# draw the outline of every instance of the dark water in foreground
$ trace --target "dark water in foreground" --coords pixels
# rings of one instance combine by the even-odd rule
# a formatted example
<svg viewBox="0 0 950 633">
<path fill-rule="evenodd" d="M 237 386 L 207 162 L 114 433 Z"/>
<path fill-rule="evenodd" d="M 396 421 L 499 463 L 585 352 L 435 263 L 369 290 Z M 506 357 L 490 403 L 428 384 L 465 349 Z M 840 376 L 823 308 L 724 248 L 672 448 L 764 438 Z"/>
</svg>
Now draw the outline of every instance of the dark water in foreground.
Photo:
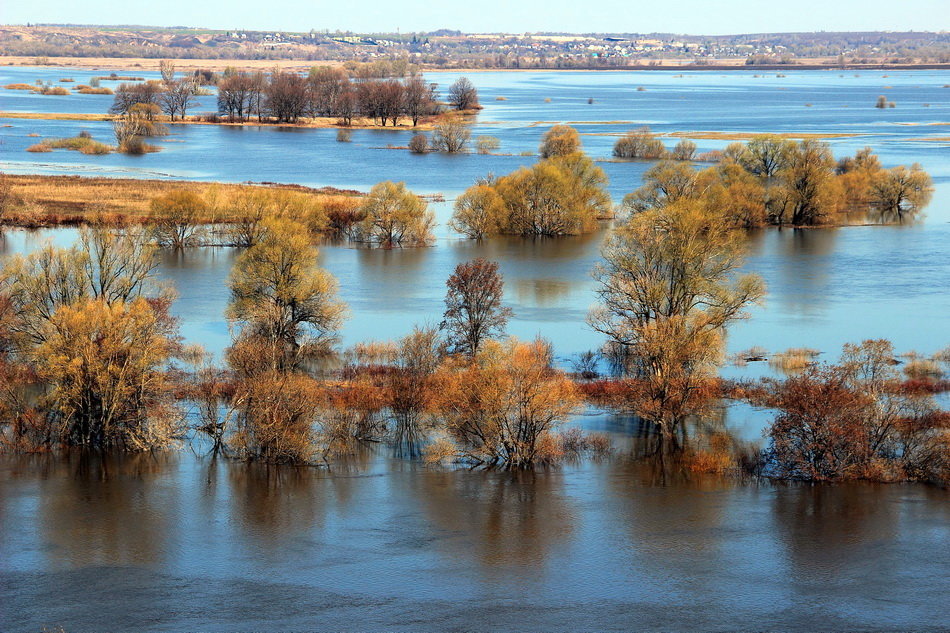
<svg viewBox="0 0 950 633">
<path fill-rule="evenodd" d="M 735 482 L 712 477 L 687 480 L 623 458 L 535 473 L 439 471 L 372 454 L 333 472 L 255 467 L 195 457 L 188 452 L 167 458 L 139 456 L 120 460 L 23 458 L 0 460 L 0 630 L 37 632 L 43 626 L 64 625 L 67 631 L 500 630 L 648 630 L 947 631 L 950 513 L 947 492 L 922 486 L 882 485 L 801 486 Z"/>
</svg>

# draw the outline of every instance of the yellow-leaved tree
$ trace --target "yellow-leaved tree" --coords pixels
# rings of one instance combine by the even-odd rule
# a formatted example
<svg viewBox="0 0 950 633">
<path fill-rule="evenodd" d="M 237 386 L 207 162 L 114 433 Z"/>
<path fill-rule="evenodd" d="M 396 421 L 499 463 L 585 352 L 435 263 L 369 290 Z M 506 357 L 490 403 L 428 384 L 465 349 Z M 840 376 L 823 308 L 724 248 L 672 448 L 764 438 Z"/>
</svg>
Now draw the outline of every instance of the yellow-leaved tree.
<svg viewBox="0 0 950 633">
<path fill-rule="evenodd" d="M 317 266 L 317 249 L 312 245 L 305 226 L 285 218 L 271 218 L 263 221 L 263 233 L 259 241 L 240 255 L 235 264 L 229 282 L 232 298 L 227 311 L 228 318 L 240 326 L 240 335 L 230 354 L 230 359 L 235 368 L 250 373 L 266 370 L 284 370 L 296 367 L 304 356 L 325 352 L 334 341 L 345 314 L 345 306 L 337 297 L 337 282 L 332 275 Z"/>
<path fill-rule="evenodd" d="M 709 382 L 720 359 L 726 327 L 746 315 L 744 310 L 763 296 L 765 287 L 756 275 L 737 275 L 745 249 L 743 235 L 699 201 L 686 199 L 635 214 L 610 238 L 603 252 L 604 260 L 595 270 L 601 304 L 591 312 L 589 321 L 596 330 L 606 334 L 614 344 L 627 348 L 631 362 L 633 409 L 669 436 L 690 415 L 703 411 L 709 397 Z"/>
</svg>

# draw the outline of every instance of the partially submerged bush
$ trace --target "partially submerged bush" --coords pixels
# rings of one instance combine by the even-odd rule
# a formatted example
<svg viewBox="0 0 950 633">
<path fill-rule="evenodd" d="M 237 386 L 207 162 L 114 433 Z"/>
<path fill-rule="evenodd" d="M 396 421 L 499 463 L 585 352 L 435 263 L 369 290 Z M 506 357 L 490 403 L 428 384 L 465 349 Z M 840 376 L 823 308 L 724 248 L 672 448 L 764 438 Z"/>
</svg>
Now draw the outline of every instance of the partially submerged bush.
<svg viewBox="0 0 950 633">
<path fill-rule="evenodd" d="M 876 340 L 845 346 L 840 365 L 808 366 L 801 374 L 782 381 L 768 381 L 770 391 L 766 404 L 781 411 L 767 433 L 771 441 L 766 469 L 782 477 L 808 480 L 869 479 L 888 481 L 917 479 L 950 483 L 947 452 L 950 435 L 950 414 L 937 408 L 930 394 L 906 391 L 895 367 L 892 347 L 888 341 Z"/>
<path fill-rule="evenodd" d="M 499 139 L 493 136 L 481 135 L 476 138 L 476 151 L 480 154 L 488 154 L 497 151 L 500 147 L 501 143 Z"/>
<path fill-rule="evenodd" d="M 542 342 L 520 343 L 515 341 L 505 344 L 490 342 L 477 355 L 474 360 L 446 366 L 439 373 L 437 394 L 440 399 L 439 411 L 444 420 L 454 450 L 443 443 L 442 456 L 453 451 L 459 459 L 485 465 L 499 465 L 511 468 L 519 468 L 557 460 L 563 454 L 555 431 L 579 402 L 573 383 L 552 367 L 549 347 Z"/>
<path fill-rule="evenodd" d="M 435 222 L 434 215 L 425 201 L 405 187 L 405 183 L 395 183 L 387 181 L 375 185 L 359 207 L 364 219 L 360 223 L 358 239 L 385 247 L 402 246 L 423 246 L 429 243 L 432 238 L 432 228 Z"/>
<path fill-rule="evenodd" d="M 793 374 L 802 371 L 816 362 L 816 359 L 820 352 L 817 350 L 806 348 L 789 348 L 788 350 L 772 355 L 768 361 L 772 367 L 786 374 Z"/>
<path fill-rule="evenodd" d="M 539 149 L 539 153 L 542 158 L 550 158 L 569 155 L 580 151 L 581 147 L 579 135 L 575 128 L 567 125 L 554 125 L 543 136 Z"/>
<path fill-rule="evenodd" d="M 464 122 L 457 118 L 450 118 L 442 121 L 435 126 L 433 133 L 431 144 L 433 150 L 449 153 L 457 153 L 463 151 L 470 138 L 471 133 L 468 127 Z"/>
<path fill-rule="evenodd" d="M 429 149 L 428 137 L 422 133 L 417 133 L 411 137 L 408 147 L 412 153 L 419 154 L 427 153 Z"/>
<path fill-rule="evenodd" d="M 613 157 L 628 159 L 655 159 L 663 157 L 666 151 L 662 142 L 650 131 L 649 127 L 644 126 L 634 131 L 629 132 L 616 141 L 613 150 Z"/>
<path fill-rule="evenodd" d="M 491 178 L 472 187 L 457 199 L 451 223 L 452 228 L 470 237 L 479 238 L 496 234 L 510 234 L 526 236 L 550 236 L 580 234 L 594 230 L 598 220 L 612 217 L 613 211 L 610 199 L 604 188 L 607 180 L 605 173 L 581 152 L 540 161 L 531 167 L 524 167 L 498 179 Z"/>
</svg>

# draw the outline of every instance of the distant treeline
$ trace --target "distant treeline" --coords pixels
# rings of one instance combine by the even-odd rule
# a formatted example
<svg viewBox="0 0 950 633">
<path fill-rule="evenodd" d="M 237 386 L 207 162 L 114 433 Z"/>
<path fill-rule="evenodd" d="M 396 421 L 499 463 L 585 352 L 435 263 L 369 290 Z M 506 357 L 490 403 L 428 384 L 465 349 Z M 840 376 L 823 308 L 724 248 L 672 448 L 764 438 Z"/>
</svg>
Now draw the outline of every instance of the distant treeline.
<svg viewBox="0 0 950 633">
<path fill-rule="evenodd" d="M 428 82 L 418 73 L 398 80 L 384 73 L 393 70 L 389 65 L 363 64 L 353 69 L 325 66 L 312 68 L 307 76 L 280 70 L 250 73 L 230 68 L 220 75 L 200 71 L 176 81 L 173 63 L 163 59 L 163 80 L 133 84 L 123 83 L 116 90 L 110 113 L 124 116 L 137 105 L 156 106 L 174 121 L 176 116 L 184 117 L 205 84 L 217 84 L 217 113 L 233 122 L 243 122 L 253 118 L 262 122 L 267 119 L 282 123 L 295 123 L 303 117 L 330 117 L 338 119 L 342 125 L 350 125 L 355 117 L 365 117 L 382 126 L 390 123 L 394 126 L 404 117 L 415 126 L 421 119 L 441 113 L 442 107 L 437 84 Z M 479 108 L 477 89 L 464 76 L 451 85 L 446 96 L 450 107 L 460 112 Z"/>
</svg>

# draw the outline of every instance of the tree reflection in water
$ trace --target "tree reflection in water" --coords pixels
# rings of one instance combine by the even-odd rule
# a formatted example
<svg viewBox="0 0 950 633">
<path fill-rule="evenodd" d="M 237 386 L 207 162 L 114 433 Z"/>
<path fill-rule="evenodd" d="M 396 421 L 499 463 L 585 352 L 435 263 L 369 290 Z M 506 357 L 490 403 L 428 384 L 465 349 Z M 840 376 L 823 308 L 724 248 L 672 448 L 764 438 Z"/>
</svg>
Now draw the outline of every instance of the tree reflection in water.
<svg viewBox="0 0 950 633">
<path fill-rule="evenodd" d="M 567 541 L 573 529 L 573 512 L 563 490 L 563 474 L 555 471 L 534 470 L 506 471 L 458 471 L 434 469 L 419 473 L 412 484 L 412 490 L 429 521 L 440 530 L 450 533 L 451 537 L 438 542 L 444 555 L 474 560 L 487 573 L 507 574 L 517 567 L 528 573 L 542 567 L 553 550 Z"/>
<path fill-rule="evenodd" d="M 169 534 L 181 503 L 181 491 L 167 479 L 178 464 L 179 456 L 168 453 L 101 453 L 85 450 L 69 450 L 60 455 L 46 455 L 29 458 L 33 468 L 42 468 L 44 489 L 38 511 L 47 553 L 53 566 L 123 565 L 161 564 L 166 558 Z"/>
</svg>

